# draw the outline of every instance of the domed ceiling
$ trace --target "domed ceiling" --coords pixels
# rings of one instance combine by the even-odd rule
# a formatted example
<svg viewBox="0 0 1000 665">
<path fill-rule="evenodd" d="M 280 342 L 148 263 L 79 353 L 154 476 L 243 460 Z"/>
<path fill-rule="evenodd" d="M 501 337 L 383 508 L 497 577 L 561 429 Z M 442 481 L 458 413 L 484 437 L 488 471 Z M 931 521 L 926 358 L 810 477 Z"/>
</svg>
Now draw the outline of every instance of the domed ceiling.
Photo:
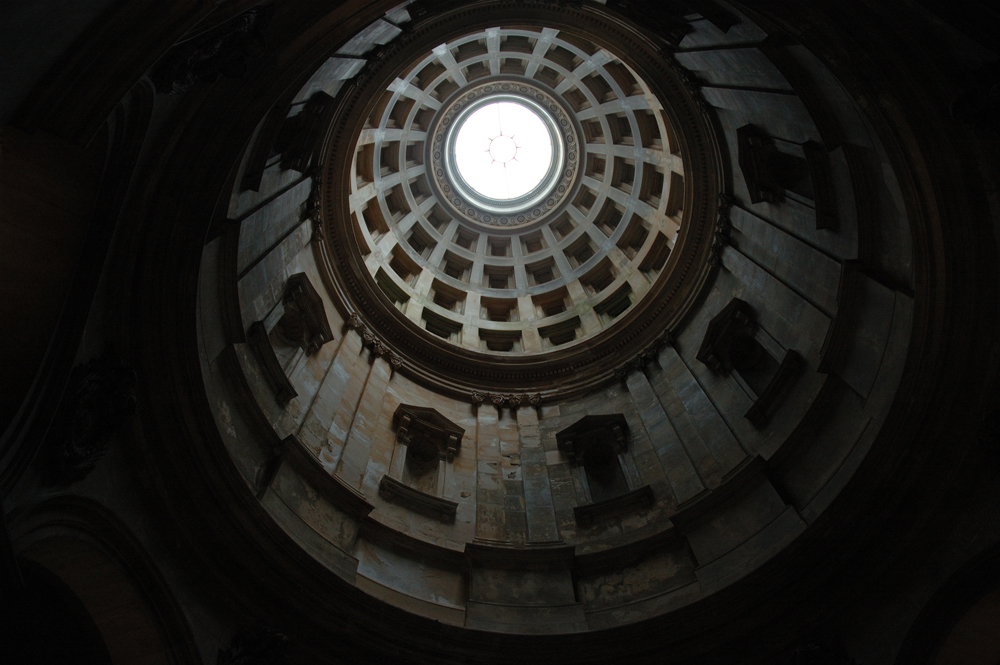
<svg viewBox="0 0 1000 665">
<path fill-rule="evenodd" d="M 539 353 L 587 339 L 609 327 L 647 293 L 665 265 L 680 228 L 684 195 L 683 162 L 675 133 L 657 97 L 618 56 L 574 33 L 543 27 L 517 29 L 493 27 L 438 45 L 398 75 L 379 99 L 358 139 L 351 195 L 351 216 L 358 221 L 368 268 L 388 299 L 422 328 L 461 347 L 488 353 Z M 539 169 L 528 186 L 510 195 L 507 180 L 530 168 Z M 498 196 L 478 192 L 465 171 L 483 179 L 480 188 L 503 183 Z M 530 135 L 531 126 L 518 127 L 519 117 L 535 118 L 536 136 Z M 463 131 L 483 134 L 462 144 Z M 483 128 L 465 129 L 477 120 Z"/>
<path fill-rule="evenodd" d="M 759 45 L 767 34 L 737 11 L 672 19 L 649 30 L 626 6 L 483 3 L 433 11 L 422 5 L 398 8 L 359 31 L 262 119 L 237 169 L 228 214 L 231 224 L 216 246 L 219 271 L 202 271 L 201 330 L 220 330 L 224 345 L 204 332 L 203 373 L 213 412 L 229 456 L 259 503 L 259 515 L 333 575 L 338 591 L 456 627 L 516 634 L 585 632 L 667 619 L 675 610 L 720 599 L 806 534 L 851 479 L 885 420 L 907 356 L 913 298 L 860 270 L 857 257 L 871 255 L 872 223 L 895 234 L 883 273 L 909 284 L 910 241 L 905 215 L 886 206 L 873 214 L 863 178 L 881 164 L 882 148 L 845 90 L 807 52 L 780 59 Z M 789 81 L 825 80 L 822 95 L 809 86 L 806 105 Z M 813 111 L 832 107 L 850 141 L 830 141 L 832 114 Z"/>
</svg>

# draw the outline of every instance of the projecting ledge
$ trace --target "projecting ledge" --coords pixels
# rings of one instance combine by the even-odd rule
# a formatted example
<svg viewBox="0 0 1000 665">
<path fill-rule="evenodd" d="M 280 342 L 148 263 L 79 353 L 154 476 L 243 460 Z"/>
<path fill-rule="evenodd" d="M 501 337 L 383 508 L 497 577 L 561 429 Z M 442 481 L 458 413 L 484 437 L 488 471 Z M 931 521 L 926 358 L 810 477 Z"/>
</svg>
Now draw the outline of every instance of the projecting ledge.
<svg viewBox="0 0 1000 665">
<path fill-rule="evenodd" d="M 641 487 L 626 494 L 596 503 L 574 507 L 574 513 L 575 521 L 579 526 L 588 527 L 599 521 L 615 518 L 640 511 L 653 505 L 654 501 L 654 496 L 650 487 L 646 485 Z"/>
<path fill-rule="evenodd" d="M 395 503 L 415 512 L 426 515 L 447 523 L 453 523 L 456 517 L 458 504 L 452 501 L 430 495 L 412 488 L 388 476 L 383 476 L 379 488 L 379 494 L 388 501 Z"/>
</svg>

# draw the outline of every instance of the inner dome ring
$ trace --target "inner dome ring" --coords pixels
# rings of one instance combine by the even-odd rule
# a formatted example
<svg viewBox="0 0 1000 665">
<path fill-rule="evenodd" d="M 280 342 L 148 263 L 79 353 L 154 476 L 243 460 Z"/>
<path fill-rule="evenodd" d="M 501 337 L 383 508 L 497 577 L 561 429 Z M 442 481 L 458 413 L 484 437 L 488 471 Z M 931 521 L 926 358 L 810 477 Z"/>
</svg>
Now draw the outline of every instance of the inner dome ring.
<svg viewBox="0 0 1000 665">
<path fill-rule="evenodd" d="M 438 113 L 431 135 L 429 156 L 433 184 L 444 202 L 456 212 L 459 218 L 489 227 L 520 227 L 538 221 L 561 206 L 575 185 L 579 171 L 581 138 L 572 116 L 557 97 L 526 81 L 502 79 L 487 82 L 466 90 Z M 552 165 L 538 188 L 521 197 L 509 200 L 492 199 L 479 194 L 460 177 L 454 162 L 454 141 L 464 119 L 483 106 L 507 100 L 525 106 L 538 115 L 550 132 L 553 148 Z"/>
<path fill-rule="evenodd" d="M 443 159 L 445 173 L 459 195 L 471 200 L 480 209 L 500 214 L 509 214 L 525 211 L 543 201 L 557 185 L 559 174 L 563 171 L 566 158 L 565 143 L 555 118 L 545 107 L 526 95 L 508 94 L 487 95 L 466 106 L 445 127 L 446 138 Z M 477 112 L 490 105 L 505 102 L 515 104 L 525 108 L 541 120 L 548 133 L 552 151 L 549 167 L 537 185 L 525 194 L 508 199 L 493 198 L 483 195 L 467 182 L 457 164 L 456 145 L 459 135 L 467 120 Z"/>
</svg>

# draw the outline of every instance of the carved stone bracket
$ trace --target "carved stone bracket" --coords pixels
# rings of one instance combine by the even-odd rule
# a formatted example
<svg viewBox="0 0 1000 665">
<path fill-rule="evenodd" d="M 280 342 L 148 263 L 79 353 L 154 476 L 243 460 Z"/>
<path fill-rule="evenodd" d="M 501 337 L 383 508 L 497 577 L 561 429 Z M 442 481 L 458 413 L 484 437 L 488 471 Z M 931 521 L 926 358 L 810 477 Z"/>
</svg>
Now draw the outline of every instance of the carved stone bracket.
<svg viewBox="0 0 1000 665">
<path fill-rule="evenodd" d="M 673 343 L 673 334 L 669 331 L 663 331 L 654 341 L 639 353 L 615 370 L 615 376 L 623 381 L 634 371 L 641 370 L 651 361 L 655 360 L 660 350 L 664 347 Z"/>
<path fill-rule="evenodd" d="M 485 403 L 493 404 L 498 410 L 507 407 L 515 410 L 522 405 L 528 405 L 536 408 L 540 407 L 542 401 L 542 397 L 540 393 L 528 394 L 508 394 L 474 391 L 471 395 L 472 404 L 477 407 Z"/>
<path fill-rule="evenodd" d="M 381 479 L 379 487 L 379 494 L 386 500 L 405 507 L 414 512 L 426 515 L 446 523 L 451 523 L 455 521 L 458 503 L 428 494 L 415 489 L 385 474 Z"/>
<path fill-rule="evenodd" d="M 397 369 L 402 366 L 402 359 L 394 352 L 380 339 L 375 334 L 370 328 L 364 324 L 356 313 L 352 313 L 345 323 L 345 327 L 349 329 L 355 329 L 362 337 L 364 344 L 372 348 L 372 361 L 377 357 L 384 357 L 389 362 L 393 369 Z"/>
<path fill-rule="evenodd" d="M 125 366 L 121 357 L 109 350 L 102 355 L 74 369 L 51 435 L 55 444 L 53 472 L 56 482 L 68 483 L 80 480 L 87 476 L 106 453 L 111 436 L 135 412 L 137 376 L 133 370 Z"/>
</svg>

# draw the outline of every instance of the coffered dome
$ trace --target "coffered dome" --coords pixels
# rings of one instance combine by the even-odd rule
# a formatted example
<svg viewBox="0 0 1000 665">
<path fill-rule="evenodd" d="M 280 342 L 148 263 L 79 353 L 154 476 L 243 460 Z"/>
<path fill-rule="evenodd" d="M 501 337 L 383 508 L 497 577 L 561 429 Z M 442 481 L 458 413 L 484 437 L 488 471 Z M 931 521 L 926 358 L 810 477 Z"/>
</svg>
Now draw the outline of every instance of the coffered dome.
<svg viewBox="0 0 1000 665">
<path fill-rule="evenodd" d="M 350 207 L 369 272 L 389 300 L 412 322 L 458 346 L 487 353 L 540 353 L 587 339 L 608 328 L 651 288 L 666 264 L 682 223 L 684 199 L 683 156 L 666 104 L 615 52 L 599 46 L 577 32 L 538 25 L 519 28 L 490 27 L 435 46 L 422 57 L 412 59 L 383 92 L 358 135 Z M 527 169 L 531 182 L 510 194 L 508 181 Z M 500 186 L 495 195 L 486 190 L 492 178 Z M 519 117 L 535 124 L 520 128 L 514 126 Z"/>
<path fill-rule="evenodd" d="M 951 572 L 988 549 L 985 526 L 993 523 L 996 422 L 981 419 L 996 386 L 996 246 L 990 215 L 992 159 L 965 124 L 991 114 L 980 76 L 955 102 L 948 43 L 922 3 L 743 3 L 726 0 L 440 1 L 116 2 L 17 112 L 17 128 L 3 127 L 1 221 L 28 220 L 12 247 L 42 228 L 10 284 L 71 282 L 55 336 L 29 392 L 0 440 L 0 478 L 10 550 L 76 584 L 101 633 L 127 614 L 137 627 L 112 645 L 186 664 L 289 649 L 289 662 L 538 663 L 784 663 L 816 651 L 813 636 L 848 643 L 858 662 L 881 663 L 933 641 L 920 626 L 940 625 L 936 590 Z M 66 247 L 60 275 L 31 272 L 66 224 L 80 239 L 78 271 Z M 41 329 L 30 317 L 12 316 L 21 339 Z M 25 565 L 25 582 L 41 585 L 42 568 Z"/>
<path fill-rule="evenodd" d="M 254 487 L 267 518 L 321 540 L 363 593 L 445 624 L 506 633 L 573 633 L 627 625 L 714 597 L 803 535 L 852 477 L 851 465 L 816 465 L 814 456 L 860 460 L 886 413 L 872 395 L 895 393 L 907 347 L 913 300 L 859 270 L 853 258 L 868 251 L 860 176 L 881 147 L 827 144 L 830 117 L 807 112 L 781 69 L 758 48 L 733 45 L 763 38 L 747 17 L 686 19 L 679 38 L 646 32 L 637 17 L 599 6 L 483 3 L 433 12 L 418 5 L 374 21 L 325 62 L 258 127 L 256 137 L 278 136 L 272 144 L 252 143 L 239 168 L 227 215 L 239 221 L 220 242 L 219 305 L 201 304 L 207 330 L 216 311 L 231 343 L 206 365 L 206 383 L 216 405 L 253 400 L 249 418 L 221 405 L 214 410 L 228 450 Z M 861 123 L 849 96 L 835 86 L 809 103 L 835 106 Z M 507 166 L 534 149 L 524 180 Z M 815 421 L 814 410 L 830 403 L 849 405 Z M 908 238 L 898 217 L 877 222 Z M 299 217 L 277 201 L 304 201 Z M 905 261 L 886 268 L 908 282 Z M 808 60 L 798 65 L 823 76 L 821 65 Z"/>
</svg>

